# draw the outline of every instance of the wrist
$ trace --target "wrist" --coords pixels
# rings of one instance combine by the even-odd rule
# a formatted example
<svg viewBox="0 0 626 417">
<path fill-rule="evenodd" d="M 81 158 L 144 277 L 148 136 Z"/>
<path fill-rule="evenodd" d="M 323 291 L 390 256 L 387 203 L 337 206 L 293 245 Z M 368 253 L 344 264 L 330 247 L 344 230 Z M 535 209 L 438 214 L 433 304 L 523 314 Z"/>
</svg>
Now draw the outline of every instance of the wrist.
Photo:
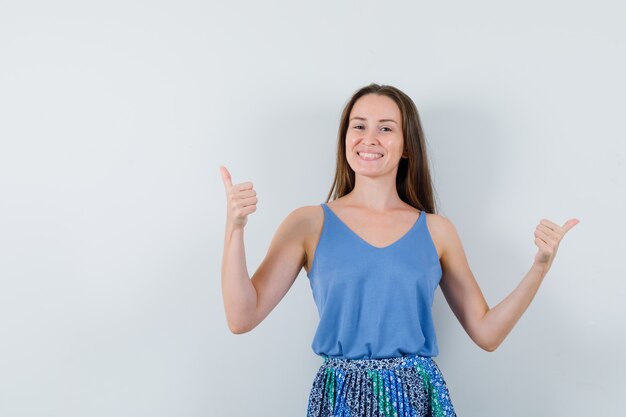
<svg viewBox="0 0 626 417">
<path fill-rule="evenodd" d="M 231 240 L 234 236 L 243 237 L 244 231 L 244 227 L 245 226 L 228 223 L 227 224 L 225 228 L 225 237 L 227 240 Z"/>
<path fill-rule="evenodd" d="M 550 265 L 547 263 L 534 262 L 531 268 L 531 272 L 533 272 L 540 276 L 541 278 L 545 277 L 545 276 L 550 268 Z"/>
</svg>

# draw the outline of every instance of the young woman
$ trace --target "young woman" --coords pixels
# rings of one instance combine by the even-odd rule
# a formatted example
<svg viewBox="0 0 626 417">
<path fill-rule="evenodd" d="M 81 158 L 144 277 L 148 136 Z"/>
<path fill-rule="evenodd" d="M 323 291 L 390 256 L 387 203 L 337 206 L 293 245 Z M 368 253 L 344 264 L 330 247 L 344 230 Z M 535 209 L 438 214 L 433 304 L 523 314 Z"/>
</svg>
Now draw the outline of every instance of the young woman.
<svg viewBox="0 0 626 417">
<path fill-rule="evenodd" d="M 278 228 L 265 258 L 251 279 L 248 274 L 244 250 L 243 231 L 249 214 L 256 210 L 257 197 L 251 182 L 233 185 L 227 168 L 220 167 L 228 203 L 222 272 L 222 288 L 228 326 L 234 334 L 251 331 L 269 314 L 290 288 L 302 267 L 306 269 L 320 318 L 311 348 L 324 359 L 312 383 L 307 412 L 307 417 L 351 416 L 456 416 L 443 376 L 432 358 L 439 353 L 431 313 L 434 291 L 439 285 L 452 310 L 471 339 L 484 350 L 493 351 L 499 346 L 527 308 L 551 266 L 562 238 L 579 220 L 570 218 L 562 227 L 546 219 L 540 221 L 534 232 L 537 253 L 529 271 L 514 290 L 494 308 L 489 307 L 469 267 L 460 239 L 452 222 L 436 212 L 424 136 L 415 103 L 405 94 L 393 86 L 371 84 L 356 91 L 344 108 L 339 128 L 337 161 L 334 182 L 325 203 L 298 208 L 290 213 Z"/>
</svg>

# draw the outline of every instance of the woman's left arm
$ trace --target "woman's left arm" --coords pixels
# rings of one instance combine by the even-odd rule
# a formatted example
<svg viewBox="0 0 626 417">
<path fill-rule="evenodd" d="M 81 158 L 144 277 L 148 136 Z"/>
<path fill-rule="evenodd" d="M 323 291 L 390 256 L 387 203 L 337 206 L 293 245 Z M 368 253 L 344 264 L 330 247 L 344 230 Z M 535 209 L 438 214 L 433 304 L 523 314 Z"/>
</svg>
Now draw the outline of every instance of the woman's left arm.
<svg viewBox="0 0 626 417">
<path fill-rule="evenodd" d="M 513 291 L 493 308 L 489 307 L 469 267 L 461 241 L 454 225 L 445 217 L 437 216 L 436 227 L 442 243 L 442 252 L 441 257 L 442 275 L 440 286 L 445 297 L 453 312 L 472 340 L 479 346 L 488 351 L 493 351 L 499 346 L 520 318 L 534 297 L 543 279 L 550 268 L 555 257 L 561 240 L 565 234 L 579 222 L 577 219 L 569 219 L 562 227 L 546 219 L 542 219 L 535 229 L 535 243 L 538 248 L 532 267 Z"/>
</svg>

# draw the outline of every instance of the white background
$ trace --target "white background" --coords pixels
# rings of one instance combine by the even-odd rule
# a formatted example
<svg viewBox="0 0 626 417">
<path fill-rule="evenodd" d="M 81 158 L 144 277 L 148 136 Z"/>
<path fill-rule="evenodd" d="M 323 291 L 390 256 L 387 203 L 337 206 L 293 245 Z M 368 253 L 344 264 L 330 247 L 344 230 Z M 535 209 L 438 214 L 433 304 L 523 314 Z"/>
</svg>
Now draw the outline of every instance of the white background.
<svg viewBox="0 0 626 417">
<path fill-rule="evenodd" d="M 218 165 L 228 166 L 235 182 L 253 181 L 260 201 L 245 230 L 249 274 L 256 270 L 278 225 L 294 208 L 324 202 L 334 174 L 337 128 L 342 107 L 356 89 L 371 82 L 395 85 L 413 98 L 419 110 L 427 138 L 440 213 L 456 224 L 474 274 L 492 307 L 510 292 L 529 269 L 536 251 L 533 232 L 542 217 L 561 224 L 574 217 L 581 221 L 566 235 L 552 268 L 526 314 L 498 350 L 489 354 L 471 343 L 438 290 L 434 307 L 440 350 L 439 363 L 459 416 L 618 416 L 618 396 L 626 389 L 624 229 L 626 148 L 624 144 L 626 7 L 619 1 L 434 2 L 296 1 L 234 1 L 0 2 L 0 416 L 305 416 L 310 386 L 321 361 L 310 348 L 318 317 L 304 269 L 277 308 L 253 332 L 233 336 L 226 325 L 220 283 L 226 204 Z"/>
</svg>

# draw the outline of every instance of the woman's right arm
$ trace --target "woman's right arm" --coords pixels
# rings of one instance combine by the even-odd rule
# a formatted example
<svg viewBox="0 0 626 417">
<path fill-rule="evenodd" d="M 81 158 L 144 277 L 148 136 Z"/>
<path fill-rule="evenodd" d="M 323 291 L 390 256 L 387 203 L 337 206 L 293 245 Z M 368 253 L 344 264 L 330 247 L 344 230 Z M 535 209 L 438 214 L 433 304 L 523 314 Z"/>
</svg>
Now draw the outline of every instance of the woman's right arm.
<svg viewBox="0 0 626 417">
<path fill-rule="evenodd" d="M 270 245 L 267 255 L 251 279 L 247 271 L 244 243 L 244 228 L 247 222 L 247 216 L 256 210 L 257 197 L 250 182 L 233 185 L 228 171 L 225 167 L 221 167 L 222 178 L 226 189 L 227 205 L 227 216 L 222 265 L 222 289 L 225 311 L 229 329 L 236 334 L 245 333 L 255 328 L 273 309 L 284 296 L 295 280 L 305 262 L 304 237 L 308 225 L 301 209 L 294 210 L 280 225 Z"/>
</svg>

